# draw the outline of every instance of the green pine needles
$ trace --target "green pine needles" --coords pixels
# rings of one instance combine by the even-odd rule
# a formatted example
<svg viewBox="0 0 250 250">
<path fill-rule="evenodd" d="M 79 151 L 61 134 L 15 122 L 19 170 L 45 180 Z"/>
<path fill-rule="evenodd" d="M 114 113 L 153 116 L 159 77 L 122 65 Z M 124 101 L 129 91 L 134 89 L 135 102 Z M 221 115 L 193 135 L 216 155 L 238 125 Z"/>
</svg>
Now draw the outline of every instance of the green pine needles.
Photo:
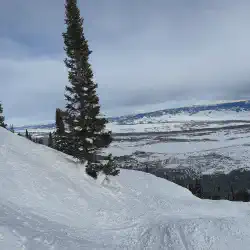
<svg viewBox="0 0 250 250">
<path fill-rule="evenodd" d="M 66 87 L 66 92 L 65 97 L 67 102 L 65 111 L 62 119 L 65 124 L 65 131 L 61 133 L 59 128 L 57 128 L 56 136 L 63 138 L 66 147 L 63 151 L 73 156 L 83 163 L 87 162 L 85 171 L 95 179 L 100 171 L 107 175 L 115 175 L 119 174 L 119 170 L 114 166 L 113 162 L 112 155 L 105 156 L 101 156 L 102 149 L 108 147 L 112 140 L 111 132 L 105 129 L 107 121 L 100 113 L 100 109 L 99 98 L 96 92 L 97 86 L 93 79 L 93 73 L 89 61 L 89 57 L 91 53 L 88 46 L 88 41 L 85 39 L 83 31 L 83 18 L 81 18 L 79 9 L 76 0 L 66 0 L 65 9 L 65 18 L 66 30 L 63 34 L 64 44 L 64 49 L 67 55 L 64 61 L 68 71 L 68 79 L 69 83 Z"/>
</svg>

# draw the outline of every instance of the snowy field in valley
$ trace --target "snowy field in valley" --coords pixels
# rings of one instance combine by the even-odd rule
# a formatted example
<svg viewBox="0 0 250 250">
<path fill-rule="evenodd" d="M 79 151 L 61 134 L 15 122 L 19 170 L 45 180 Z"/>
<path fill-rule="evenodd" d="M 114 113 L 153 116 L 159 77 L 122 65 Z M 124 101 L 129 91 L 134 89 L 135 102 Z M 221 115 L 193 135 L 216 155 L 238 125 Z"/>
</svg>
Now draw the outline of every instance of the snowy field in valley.
<svg viewBox="0 0 250 250">
<path fill-rule="evenodd" d="M 0 128 L 0 189 L 0 249 L 16 250 L 34 249 L 38 250 L 47 249 L 61 250 L 96 249 L 189 249 L 197 250 L 204 249 L 249 249 L 250 239 L 250 207 L 249 203 L 234 203 L 227 201 L 219 201 L 201 200 L 195 197 L 187 190 L 163 179 L 145 173 L 128 170 L 122 170 L 120 176 L 111 179 L 110 183 L 105 183 L 102 176 L 96 181 L 85 175 L 83 166 L 78 165 L 67 156 L 44 146 L 36 144 Z"/>
<path fill-rule="evenodd" d="M 174 121 L 176 122 L 168 121 L 170 122 L 159 123 L 155 123 L 133 124 L 126 124 L 124 125 L 109 123 L 107 127 L 110 130 L 114 133 L 143 133 L 158 132 L 162 132 L 179 131 L 196 129 L 215 128 L 219 128 L 233 126 L 238 126 L 242 125 L 249 124 L 249 121 L 244 121 L 246 122 L 240 121 L 241 122 L 233 121 L 208 122 L 206 121 Z"/>
<path fill-rule="evenodd" d="M 200 111 L 196 113 L 192 114 L 185 112 L 181 112 L 173 115 L 169 114 L 164 114 L 157 116 L 146 117 L 139 118 L 127 119 L 122 125 L 118 123 L 113 122 L 108 124 L 108 128 L 114 133 L 126 133 L 155 132 L 160 132 L 179 131 L 191 129 L 211 128 L 249 124 L 250 120 L 250 111 L 244 111 L 238 112 L 230 110 L 225 111 Z"/>
<path fill-rule="evenodd" d="M 173 155 L 183 154 L 187 153 L 207 151 L 210 150 L 214 150 L 222 148 L 234 147 L 240 145 L 249 143 L 250 132 L 243 135 L 241 134 L 237 135 L 233 134 L 226 135 L 225 131 L 219 132 L 218 131 L 207 135 L 186 135 L 178 136 L 164 135 L 146 136 L 143 138 L 134 141 L 131 138 L 135 138 L 135 136 L 131 136 L 129 137 L 131 140 L 125 137 L 120 137 L 121 139 L 114 142 L 108 150 L 117 156 L 127 155 L 139 151 L 154 153 L 160 153 L 162 154 L 167 153 Z"/>
<path fill-rule="evenodd" d="M 195 172 L 199 171 L 202 174 L 211 174 L 220 172 L 227 173 L 233 170 L 243 168 L 249 170 L 250 154 L 250 128 L 249 126 L 242 128 L 236 127 L 232 129 L 216 129 L 212 131 L 208 130 L 184 133 L 163 133 L 147 135 L 145 134 L 141 135 L 117 136 L 116 139 L 107 150 L 108 152 L 112 152 L 114 156 L 120 157 L 127 156 L 126 161 L 121 160 L 121 164 L 125 167 L 142 168 L 144 163 L 150 163 L 157 162 L 157 168 L 186 168 L 192 168 Z"/>
<path fill-rule="evenodd" d="M 250 120 L 250 112 L 248 111 L 243 111 L 237 112 L 233 110 L 204 110 L 206 111 L 201 111 L 191 114 L 186 112 L 182 112 L 174 114 L 175 115 L 169 114 L 163 114 L 159 116 L 153 117 L 145 117 L 137 119 L 134 123 L 154 123 L 170 121 L 211 121 L 232 120 Z"/>
</svg>

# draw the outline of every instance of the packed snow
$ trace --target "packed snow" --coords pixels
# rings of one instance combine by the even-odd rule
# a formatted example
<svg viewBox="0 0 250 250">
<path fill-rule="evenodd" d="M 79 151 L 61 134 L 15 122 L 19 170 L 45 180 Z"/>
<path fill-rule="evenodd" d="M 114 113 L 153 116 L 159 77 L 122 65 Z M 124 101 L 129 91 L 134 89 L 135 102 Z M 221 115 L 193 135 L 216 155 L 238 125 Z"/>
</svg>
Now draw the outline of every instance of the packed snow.
<svg viewBox="0 0 250 250">
<path fill-rule="evenodd" d="M 46 249 L 50 250 L 107 249 L 166 249 L 181 250 L 218 249 L 223 250 L 234 249 L 249 249 L 250 241 L 250 203 L 235 203 L 228 201 L 221 201 L 201 200 L 191 194 L 188 190 L 168 181 L 146 173 L 129 170 L 121 170 L 120 176 L 111 178 L 108 183 L 101 175 L 96 181 L 85 174 L 84 167 L 78 164 L 66 155 L 42 145 L 36 144 L 26 139 L 11 133 L 0 127 L 0 249 L 7 250 Z"/>
</svg>

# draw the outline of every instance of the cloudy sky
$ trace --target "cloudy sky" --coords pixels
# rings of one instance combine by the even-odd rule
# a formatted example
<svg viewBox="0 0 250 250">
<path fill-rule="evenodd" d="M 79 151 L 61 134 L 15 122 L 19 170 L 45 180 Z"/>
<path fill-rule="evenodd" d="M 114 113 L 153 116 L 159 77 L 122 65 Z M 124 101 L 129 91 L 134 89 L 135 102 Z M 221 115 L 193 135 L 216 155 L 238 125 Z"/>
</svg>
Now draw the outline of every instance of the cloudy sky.
<svg viewBox="0 0 250 250">
<path fill-rule="evenodd" d="M 108 115 L 121 115 L 146 110 L 161 109 L 195 103 L 201 100 L 242 99 L 250 97 L 250 0 L 244 0 L 135 0 L 80 0 L 81 13 L 85 20 L 84 25 L 85 35 L 93 52 L 91 59 L 96 80 L 99 85 L 99 91 L 103 112 Z M 0 13 L 0 72 L 1 84 L 0 99 L 4 105 L 5 115 L 9 123 L 22 124 L 49 121 L 53 120 L 56 107 L 64 108 L 64 89 L 67 82 L 67 72 L 63 63 L 64 56 L 62 34 L 64 30 L 64 5 L 63 0 L 14 0 L 8 1 L 0 0 L 1 4 Z"/>
</svg>

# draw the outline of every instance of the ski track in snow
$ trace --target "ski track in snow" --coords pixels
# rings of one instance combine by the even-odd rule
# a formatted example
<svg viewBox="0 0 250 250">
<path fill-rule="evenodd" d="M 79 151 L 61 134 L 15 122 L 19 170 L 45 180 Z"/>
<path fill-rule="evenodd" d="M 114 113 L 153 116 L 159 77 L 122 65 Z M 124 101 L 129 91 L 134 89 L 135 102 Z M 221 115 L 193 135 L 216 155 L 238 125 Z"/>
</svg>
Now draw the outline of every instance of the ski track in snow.
<svg viewBox="0 0 250 250">
<path fill-rule="evenodd" d="M 121 170 L 120 176 L 111 178 L 110 183 L 106 183 L 101 175 L 97 182 L 85 174 L 84 168 L 65 155 L 47 147 L 35 144 L 25 139 L 0 128 L 0 249 L 7 250 L 56 250 L 69 249 L 73 250 L 84 249 L 152 249 L 195 250 L 218 249 L 222 250 L 249 249 L 250 241 L 250 204 L 238 202 L 201 200 L 194 196 L 187 190 L 173 183 L 146 173 L 129 170 Z"/>
</svg>

